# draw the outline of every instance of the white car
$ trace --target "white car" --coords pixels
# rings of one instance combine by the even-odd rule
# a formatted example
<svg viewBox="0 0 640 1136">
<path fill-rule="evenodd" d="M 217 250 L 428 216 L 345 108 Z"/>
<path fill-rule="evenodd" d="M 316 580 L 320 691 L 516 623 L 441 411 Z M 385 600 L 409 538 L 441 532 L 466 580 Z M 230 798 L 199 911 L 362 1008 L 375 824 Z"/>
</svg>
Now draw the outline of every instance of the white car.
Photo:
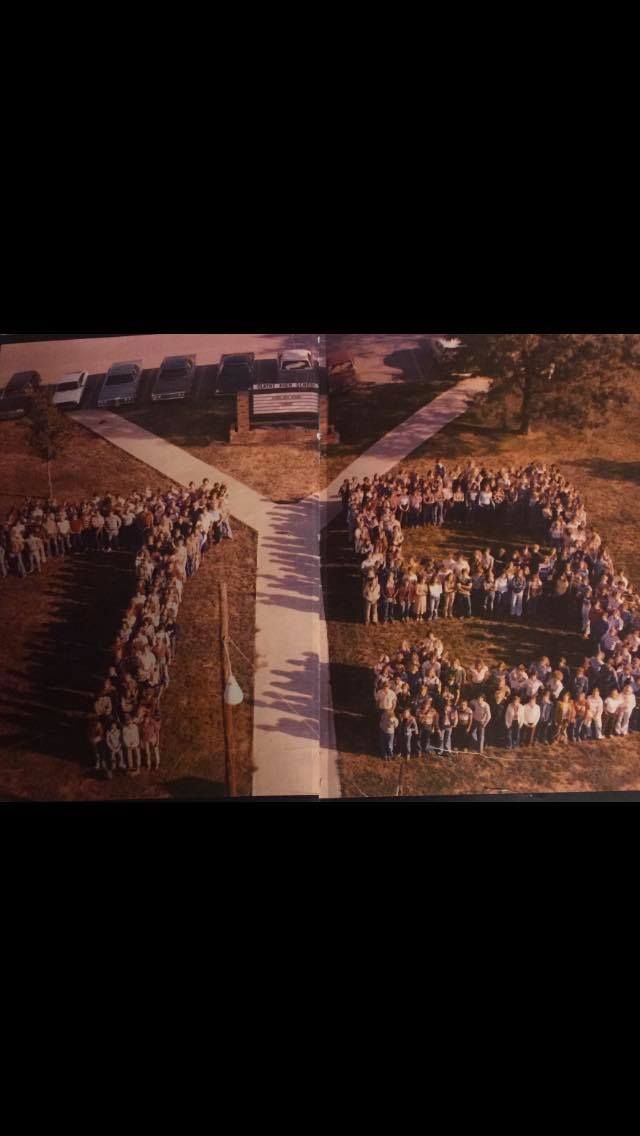
<svg viewBox="0 0 640 1136">
<path fill-rule="evenodd" d="M 63 408 L 79 407 L 83 395 L 86 388 L 88 377 L 88 372 L 84 371 L 82 372 L 76 372 L 65 375 L 62 381 L 56 385 L 52 400 L 53 405 Z"/>
<path fill-rule="evenodd" d="M 315 361 L 310 350 L 302 349 L 291 349 L 279 353 L 277 357 L 278 373 L 290 377 L 295 377 L 301 373 L 304 374 L 315 370 Z"/>
</svg>

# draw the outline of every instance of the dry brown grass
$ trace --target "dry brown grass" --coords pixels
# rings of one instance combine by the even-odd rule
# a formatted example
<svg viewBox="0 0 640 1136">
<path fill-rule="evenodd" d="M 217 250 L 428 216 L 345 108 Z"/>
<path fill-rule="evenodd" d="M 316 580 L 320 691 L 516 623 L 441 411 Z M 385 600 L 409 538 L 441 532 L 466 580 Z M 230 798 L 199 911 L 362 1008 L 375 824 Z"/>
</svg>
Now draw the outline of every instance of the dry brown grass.
<svg viewBox="0 0 640 1136">
<path fill-rule="evenodd" d="M 640 463 L 640 392 L 630 384 L 631 402 L 618 420 L 614 419 L 596 431 L 578 434 L 557 423 L 526 438 L 504 432 L 472 410 L 429 441 L 401 465 L 423 473 L 439 456 L 454 462 L 471 458 L 490 465 L 523 464 L 536 458 L 557 464 L 584 496 L 588 515 L 611 548 L 616 563 L 627 571 L 632 581 L 639 587 L 638 542 Z M 371 669 L 380 653 L 397 647 L 403 637 L 422 637 L 414 625 L 389 625 L 366 629 L 362 623 L 355 565 L 338 522 L 329 533 L 325 556 L 330 650 L 342 788 L 345 795 L 396 795 L 399 762 L 386 765 L 375 756 L 375 723 L 370 714 Z M 515 792 L 608 791 L 640 788 L 640 735 L 627 738 L 559 747 L 520 749 L 514 756 L 494 749 L 487 758 L 471 755 L 409 763 L 403 776 L 404 794 Z M 479 653 L 491 661 L 524 662 L 544 652 L 554 657 L 563 654 L 574 664 L 585 654 L 584 643 L 578 635 L 538 623 L 476 619 L 438 623 L 447 647 L 467 663 Z M 418 529 L 406 540 L 406 548 L 423 555 L 461 546 L 471 552 L 483 539 L 465 531 Z M 497 535 L 489 543 L 509 544 Z"/>
<path fill-rule="evenodd" d="M 330 397 L 330 420 L 340 434 L 340 443 L 326 449 L 321 471 L 322 487 L 327 485 L 364 451 L 386 434 L 450 387 L 456 381 L 449 378 L 431 375 L 428 381 L 408 381 L 384 383 L 360 382 L 349 388 L 332 393 Z"/>
<path fill-rule="evenodd" d="M 270 499 L 281 501 L 298 500 L 320 488 L 322 459 L 315 442 L 303 444 L 228 445 L 229 428 L 235 423 L 235 400 L 228 398 L 216 398 L 201 402 L 159 403 L 123 412 L 124 417 L 191 453 L 196 457 L 217 467 Z"/>
<path fill-rule="evenodd" d="M 229 445 L 227 439 L 235 418 L 234 400 L 226 398 L 149 405 L 121 412 L 123 416 L 229 474 L 271 499 L 279 501 L 296 501 L 324 487 L 365 449 L 451 385 L 450 379 L 432 378 L 427 382 L 360 383 L 348 390 L 332 393 L 330 399 L 330 421 L 340 433 L 341 442 L 321 452 L 315 442 L 300 444 Z"/>
<path fill-rule="evenodd" d="M 99 682 L 109 663 L 108 646 L 135 584 L 130 559 L 126 554 L 96 557 L 70 557 L 48 563 L 41 576 L 0 580 L 0 615 L 3 630 L 0 646 L 0 672 L 3 676 L 0 704 L 0 799 L 45 800 L 108 800 L 165 797 L 217 796 L 223 792 L 224 759 L 219 638 L 218 583 L 221 577 L 228 581 L 231 635 L 248 659 L 253 659 L 256 541 L 253 531 L 235 520 L 233 541 L 225 541 L 206 555 L 197 576 L 187 583 L 180 612 L 180 638 L 168 690 L 163 698 L 162 761 L 160 772 L 106 782 L 94 776 L 85 737 L 86 717 Z M 54 487 L 59 499 L 112 490 L 133 490 L 145 485 L 167 487 L 171 483 L 141 463 L 73 423 L 70 450 L 54 470 Z M 46 494 L 46 474 L 25 450 L 23 423 L 0 423 L 0 472 L 3 487 L 0 514 L 21 494 Z M 239 791 L 251 792 L 252 675 L 250 666 L 236 654 L 232 664 L 247 699 L 235 712 Z"/>
</svg>

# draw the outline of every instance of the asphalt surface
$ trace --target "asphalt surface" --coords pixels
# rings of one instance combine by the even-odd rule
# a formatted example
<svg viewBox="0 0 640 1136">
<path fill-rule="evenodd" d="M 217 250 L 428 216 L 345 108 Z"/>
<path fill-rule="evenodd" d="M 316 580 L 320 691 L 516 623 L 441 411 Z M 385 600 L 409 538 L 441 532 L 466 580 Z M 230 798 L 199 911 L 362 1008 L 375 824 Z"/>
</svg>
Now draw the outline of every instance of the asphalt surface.
<svg viewBox="0 0 640 1136">
<path fill-rule="evenodd" d="M 85 370 L 91 375 L 104 374 L 114 362 L 139 360 L 144 370 L 155 370 L 167 355 L 195 354 L 197 365 L 204 368 L 218 363 L 222 354 L 254 351 L 257 360 L 275 359 L 279 351 L 296 347 L 312 349 L 316 353 L 324 351 L 324 340 L 319 344 L 317 334 L 300 335 L 280 334 L 165 334 L 123 336 L 89 339 L 76 339 L 4 343 L 0 348 L 0 386 L 4 386 L 13 373 L 34 369 L 39 372 L 44 383 L 59 382 L 66 373 Z"/>
<path fill-rule="evenodd" d="M 218 364 L 208 364 L 196 367 L 195 381 L 191 392 L 184 401 L 198 404 L 214 397 L 233 399 L 235 395 L 217 395 L 217 386 Z M 111 407 L 112 411 L 137 409 L 152 405 L 151 392 L 158 368 L 154 367 L 143 370 L 135 402 L 122 407 Z M 96 408 L 106 371 L 90 373 L 79 407 L 72 409 L 87 410 Z M 256 360 L 256 382 L 277 382 L 278 374 L 276 358 Z M 319 373 L 322 382 L 326 370 L 322 367 Z"/>
</svg>

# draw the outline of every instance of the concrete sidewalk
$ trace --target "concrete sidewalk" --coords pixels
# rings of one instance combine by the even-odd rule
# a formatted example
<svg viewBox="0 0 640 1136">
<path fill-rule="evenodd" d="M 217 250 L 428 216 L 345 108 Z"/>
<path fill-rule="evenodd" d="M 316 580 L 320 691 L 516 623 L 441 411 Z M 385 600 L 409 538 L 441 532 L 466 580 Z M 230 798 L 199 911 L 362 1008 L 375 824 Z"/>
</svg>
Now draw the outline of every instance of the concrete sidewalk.
<svg viewBox="0 0 640 1136">
<path fill-rule="evenodd" d="M 406 458 L 423 443 L 468 409 L 471 402 L 491 387 L 489 378 L 471 377 L 460 382 L 438 396 L 380 439 L 360 455 L 323 490 L 313 496 L 320 503 L 320 524 L 322 528 L 336 516 L 341 507 L 339 492 L 344 480 L 384 474 Z"/>
<path fill-rule="evenodd" d="M 119 415 L 106 410 L 95 409 L 70 413 L 74 420 L 175 482 L 185 486 L 192 481 L 199 487 L 204 478 L 223 483 L 228 487 L 231 512 L 249 526 L 259 530 L 260 522 L 269 503 L 267 499 L 220 469 L 195 457 L 185 450 L 148 431 Z"/>
</svg>

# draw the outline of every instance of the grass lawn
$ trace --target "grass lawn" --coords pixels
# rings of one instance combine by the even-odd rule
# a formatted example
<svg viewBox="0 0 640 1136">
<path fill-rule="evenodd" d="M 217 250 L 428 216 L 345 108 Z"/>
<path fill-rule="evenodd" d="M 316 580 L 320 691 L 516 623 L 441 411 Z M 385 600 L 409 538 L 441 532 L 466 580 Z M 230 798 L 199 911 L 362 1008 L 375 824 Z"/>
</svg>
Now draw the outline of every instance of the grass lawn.
<svg viewBox="0 0 640 1136">
<path fill-rule="evenodd" d="M 420 628 L 411 625 L 363 626 L 356 560 L 350 550 L 340 520 L 328 530 L 325 552 L 328 627 L 341 780 L 344 795 L 395 795 L 402 764 L 402 795 L 501 792 L 608 791 L 640 788 L 640 740 L 637 736 L 580 745 L 522 748 L 513 756 L 502 750 L 488 750 L 488 756 L 462 755 L 449 759 L 385 764 L 376 757 L 375 719 L 370 715 L 371 669 L 380 653 L 396 648 L 405 636 L 420 638 Z M 430 467 L 437 456 L 455 462 L 472 458 L 495 468 L 504 464 L 525 464 L 536 457 L 557 464 L 583 494 L 588 515 L 611 547 L 615 563 L 627 571 L 634 585 L 640 583 L 637 563 L 640 466 L 640 392 L 631 388 L 632 400 L 621 418 L 597 430 L 574 435 L 557 423 L 526 439 L 504 432 L 472 410 L 421 447 L 403 466 L 420 472 Z M 585 655 L 585 643 L 578 635 L 538 623 L 533 627 L 526 621 L 474 620 L 438 622 L 446 646 L 468 664 L 479 653 L 490 661 L 525 662 L 539 654 L 566 655 L 571 665 Z M 417 529 L 405 542 L 405 550 L 422 555 L 460 546 L 469 552 L 482 544 L 482 536 L 463 530 L 437 530 Z M 496 535 L 490 540 L 491 546 L 510 543 Z M 513 544 L 523 534 L 513 534 Z"/>
<path fill-rule="evenodd" d="M 340 433 L 341 443 L 320 452 L 315 442 L 303 444 L 228 445 L 229 429 L 235 424 L 235 400 L 231 398 L 209 398 L 196 401 L 161 403 L 119 412 L 129 420 L 187 450 L 200 459 L 216 466 L 269 498 L 279 501 L 295 501 L 326 486 L 365 449 L 451 385 L 451 379 L 431 379 L 424 382 L 408 381 L 373 384 L 362 382 L 351 389 L 332 393 L 330 397 L 330 421 Z"/>
<path fill-rule="evenodd" d="M 235 399 L 219 397 L 197 402 L 167 402 L 121 412 L 129 420 L 185 449 L 201 460 L 212 464 L 270 499 L 281 501 L 296 501 L 320 488 L 322 460 L 317 445 L 313 442 L 305 445 L 279 444 L 241 446 L 228 444 L 229 429 L 235 424 Z"/>
<path fill-rule="evenodd" d="M 108 782 L 94 777 L 86 737 L 86 716 L 110 661 L 108 648 L 136 584 L 130 556 L 125 553 L 49 560 L 41 576 L 0 580 L 0 615 L 3 631 L 0 647 L 0 670 L 4 678 L 0 702 L 0 800 L 65 800 L 216 796 L 224 791 L 224 752 L 219 645 L 218 582 L 222 573 L 228 582 L 231 634 L 249 660 L 253 654 L 256 534 L 235 520 L 233 541 L 226 541 L 208 553 L 197 576 L 187 583 L 180 611 L 180 638 L 169 687 L 162 701 L 161 771 L 131 779 L 121 775 Z M 54 469 L 54 488 L 59 499 L 112 490 L 133 490 L 149 484 L 166 488 L 171 484 L 151 469 L 73 423 L 70 448 Z M 25 452 L 23 423 L 0 423 L 0 472 L 3 488 L 0 506 L 2 515 L 21 494 L 46 495 L 45 468 Z M 239 791 L 249 794 L 251 785 L 252 677 L 249 666 L 239 655 L 232 663 L 247 698 L 235 712 Z"/>
<path fill-rule="evenodd" d="M 330 397 L 330 420 L 340 435 L 340 443 L 326 449 L 322 467 L 323 487 L 327 485 L 345 469 L 353 460 L 387 433 L 455 383 L 455 379 L 431 377 L 428 381 L 399 381 L 387 383 L 360 383 L 349 389 L 333 392 Z"/>
</svg>

